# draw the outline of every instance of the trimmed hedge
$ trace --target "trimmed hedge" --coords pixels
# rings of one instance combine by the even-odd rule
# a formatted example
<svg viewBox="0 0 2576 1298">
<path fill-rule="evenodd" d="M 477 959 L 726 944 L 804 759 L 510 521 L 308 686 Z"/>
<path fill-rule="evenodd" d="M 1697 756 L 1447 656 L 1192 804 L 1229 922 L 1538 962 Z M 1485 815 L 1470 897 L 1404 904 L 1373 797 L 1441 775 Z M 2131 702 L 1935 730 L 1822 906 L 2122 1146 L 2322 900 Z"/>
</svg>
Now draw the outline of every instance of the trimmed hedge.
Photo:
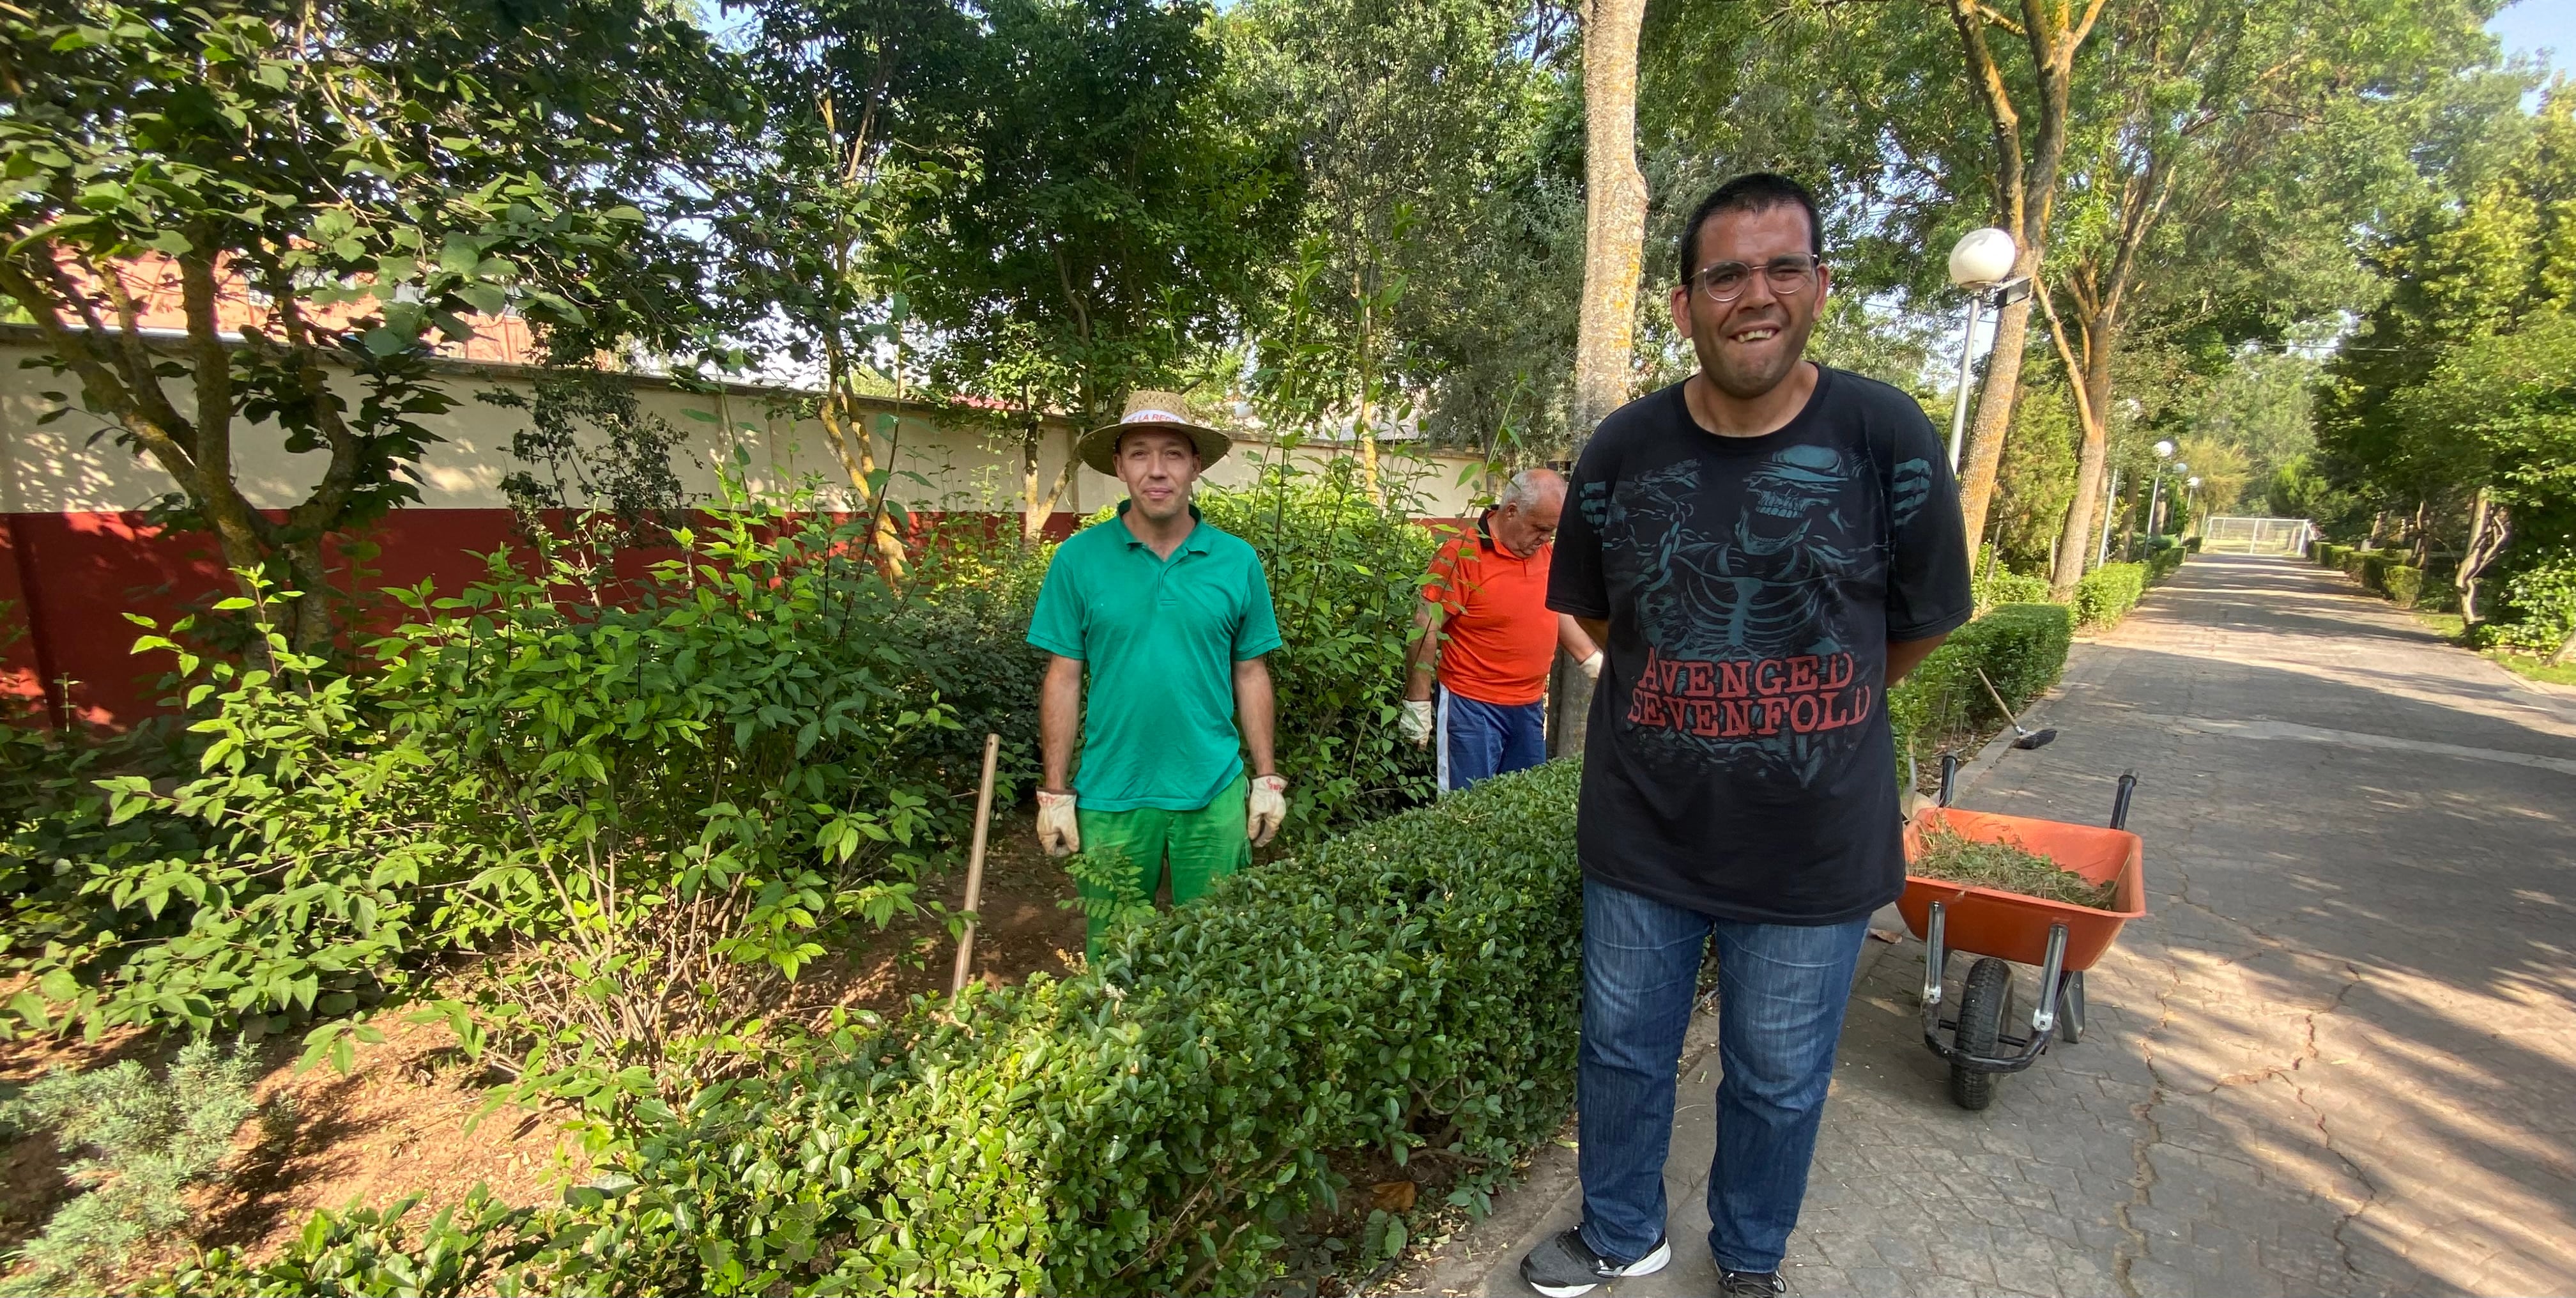
<svg viewBox="0 0 2576 1298">
<path fill-rule="evenodd" d="M 2180 546 L 2153 551 L 2147 561 L 2147 582 L 2151 584 L 2164 579 L 2180 568 L 2188 557 L 2188 552 Z"/>
<path fill-rule="evenodd" d="M 1562 762 L 1493 781 L 1225 881 L 1203 901 L 1160 914 L 1115 936 L 1095 975 L 970 995 L 952 1019 L 925 1006 L 897 1030 L 852 1042 L 848 1054 L 794 1075 L 717 1085 L 612 1154 L 602 1174 L 547 1210 L 473 1207 L 414 1238 L 397 1222 L 364 1212 L 322 1213 L 281 1257 L 255 1266 L 220 1250 L 167 1281 L 172 1292 L 688 1292 L 713 1294 L 1250 1292 L 1271 1274 L 1286 1230 L 1343 1188 L 1333 1161 L 1434 1156 L 1460 1176 L 1450 1202 L 1472 1203 L 1570 1109 L 1577 1038 L 1581 907 L 1573 828 L 1579 765 Z M 1369 1237 L 1382 1248 L 1402 1244 L 1401 1222 L 1387 1221 Z"/>
<path fill-rule="evenodd" d="M 2148 565 L 2144 563 L 2108 563 L 2085 575 L 2075 589 L 2072 609 L 2076 623 L 2089 628 L 2105 628 L 2117 623 L 2142 596 L 2148 581 Z"/>
<path fill-rule="evenodd" d="M 1936 744 L 2002 723 L 2003 719 L 1975 674 L 1980 668 L 2016 711 L 2054 684 L 2063 669 L 2072 636 L 2073 620 L 2067 607 L 2043 602 L 2002 605 L 1960 628 L 1891 692 L 1887 704 L 1900 754 L 1927 737 Z"/>
<path fill-rule="evenodd" d="M 2401 608 L 2411 608 L 2416 606 L 2425 589 L 2425 574 L 2422 569 L 2405 565 L 2389 564 L 2381 572 L 2381 592 Z"/>
</svg>

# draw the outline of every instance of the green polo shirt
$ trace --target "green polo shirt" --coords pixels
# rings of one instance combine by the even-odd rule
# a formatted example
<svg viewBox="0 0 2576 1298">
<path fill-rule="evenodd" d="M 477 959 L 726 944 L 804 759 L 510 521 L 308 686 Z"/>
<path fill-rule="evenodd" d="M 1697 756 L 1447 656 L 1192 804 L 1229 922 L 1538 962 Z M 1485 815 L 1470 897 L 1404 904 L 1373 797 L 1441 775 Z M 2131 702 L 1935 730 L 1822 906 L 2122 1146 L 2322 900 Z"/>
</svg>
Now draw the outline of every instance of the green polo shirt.
<svg viewBox="0 0 2576 1298">
<path fill-rule="evenodd" d="M 1044 580 L 1026 640 L 1047 653 L 1083 661 L 1087 667 L 1083 741 L 1074 786 L 1080 807 L 1104 812 L 1149 808 L 1189 812 L 1207 806 L 1243 769 L 1232 684 L 1232 664 L 1272 652 L 1282 646 L 1265 576 L 1251 545 L 1203 521 L 1195 504 L 1190 509 L 1197 526 L 1168 559 L 1160 559 L 1123 522 L 1131 502 L 1121 502 L 1118 516 L 1073 535 L 1057 549 Z"/>
</svg>

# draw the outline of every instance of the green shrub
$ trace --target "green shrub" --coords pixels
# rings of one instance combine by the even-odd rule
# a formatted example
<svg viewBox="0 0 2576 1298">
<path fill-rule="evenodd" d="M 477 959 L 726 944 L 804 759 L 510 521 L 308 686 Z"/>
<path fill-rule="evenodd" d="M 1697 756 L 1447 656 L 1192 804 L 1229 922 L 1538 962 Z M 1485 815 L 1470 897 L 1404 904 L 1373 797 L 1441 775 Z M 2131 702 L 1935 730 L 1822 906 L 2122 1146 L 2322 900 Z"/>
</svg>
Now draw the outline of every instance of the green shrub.
<svg viewBox="0 0 2576 1298">
<path fill-rule="evenodd" d="M 2535 555 L 2504 583 L 2503 598 L 2484 634 L 2493 645 L 2527 654 L 2555 654 L 2576 631 L 2576 549 L 2557 547 Z"/>
<path fill-rule="evenodd" d="M 2140 563 L 2109 563 L 2085 575 L 2077 585 L 2072 606 L 2076 623 L 2089 628 L 2107 628 L 2116 624 L 2143 595 L 2148 577 L 2147 565 Z"/>
<path fill-rule="evenodd" d="M 1477 1205 L 1522 1149 L 1560 1123 L 1571 1101 L 1579 996 L 1580 874 L 1571 845 L 1579 766 L 1566 761 L 1487 783 L 1224 881 L 1210 896 L 1114 934 L 1094 974 L 971 995 L 951 1015 L 921 1011 L 894 1032 L 788 1074 L 717 1085 L 664 1112 L 559 1209 L 446 1223 L 418 1244 L 356 1215 L 321 1214 L 285 1255 L 256 1269 L 220 1252 L 171 1280 L 175 1292 L 310 1290 L 316 1277 L 381 1276 L 471 1257 L 471 1274 L 451 1271 L 434 1292 L 1069 1293 L 1252 1292 L 1271 1275 L 1286 1231 L 1347 1188 L 1336 1166 L 1429 1159 L 1455 1178 L 1448 1202 Z M 1370 1239 L 1387 1251 L 1404 1244 L 1402 1221 L 1387 1219 Z"/>
<path fill-rule="evenodd" d="M 2422 569 L 2404 565 L 2390 564 L 2380 572 L 2381 591 L 2402 609 L 2416 607 L 2425 588 L 2424 573 Z"/>
<path fill-rule="evenodd" d="M 223 600 L 217 610 L 251 614 L 260 654 L 248 665 L 198 657 L 157 632 L 140 638 L 136 651 L 174 651 L 199 747 L 190 778 L 158 785 L 137 773 L 63 783 L 48 819 L 22 825 L 11 851 L 42 881 L 13 907 L 11 968 L 30 982 L 9 1003 L 11 1017 L 36 1030 L 79 1025 L 93 1031 L 124 1025 L 261 1031 L 347 1011 L 384 996 L 396 962 L 419 945 L 424 900 L 464 876 L 471 863 L 433 832 L 471 799 L 429 776 L 428 757 L 375 724 L 358 679 L 333 675 L 319 657 L 294 653 L 278 629 L 280 607 L 294 595 L 269 593 L 254 575 L 254 595 Z"/>
<path fill-rule="evenodd" d="M 1888 710 L 1900 753 L 1917 751 L 1918 743 L 1936 747 L 2002 723 L 2003 718 L 1975 674 L 1980 669 L 2016 711 L 2054 684 L 2063 669 L 2071 640 L 2072 619 L 2065 605 L 2025 603 L 2000 606 L 1960 628 L 1888 695 Z"/>
<path fill-rule="evenodd" d="M 2318 540 L 2314 548 L 2315 558 L 2320 567 L 2341 569 L 2343 557 L 2350 547 Z"/>
<path fill-rule="evenodd" d="M 90 1188 L 54 1213 L 42 1234 L 25 1244 L 18 1257 L 27 1268 L 0 1292 L 33 1295 L 78 1290 L 100 1293 L 139 1249 L 181 1235 L 193 1212 L 184 1194 L 193 1185 L 220 1179 L 238 1129 L 258 1111 L 250 1096 L 257 1065 L 242 1045 L 223 1052 L 202 1036 L 181 1049 L 164 1077 L 157 1079 L 131 1059 L 83 1074 L 55 1072 L 0 1108 L 0 1121 L 21 1131 L 51 1131 L 59 1147 L 84 1155 L 65 1169 L 70 1181 Z"/>
<path fill-rule="evenodd" d="M 2148 580 L 2150 584 L 2162 580 L 2180 568 L 2188 557 L 2188 552 L 2181 547 L 2175 546 L 2153 551 L 2147 560 Z"/>
<path fill-rule="evenodd" d="M 908 698 L 938 700 L 950 710 L 958 725 L 919 729 L 897 746 L 895 762 L 931 774 L 928 782 L 948 792 L 940 837 L 953 842 L 971 833 L 971 799 L 979 778 L 983 737 L 990 732 L 1003 737 L 997 765 L 997 806 L 1011 806 L 1040 780 L 1037 699 L 1047 656 L 1025 641 L 1035 599 L 1055 546 L 1022 544 L 1016 528 L 994 529 L 973 518 L 952 521 L 920 539 L 916 563 L 900 583 L 901 603 L 888 628 L 890 640 L 902 646 L 911 666 L 902 686 Z"/>
<path fill-rule="evenodd" d="M 455 598 L 399 592 L 420 617 L 372 646 L 385 666 L 370 676 L 338 676 L 287 649 L 263 596 L 240 600 L 263 626 L 268 658 L 256 669 L 180 654 L 203 773 L 170 789 L 133 775 L 102 781 L 109 823 L 148 816 L 192 829 L 186 852 L 113 852 L 70 863 L 87 936 L 15 960 L 36 985 L 10 1008 L 31 1023 L 264 1028 L 344 1014 L 389 991 L 442 951 L 510 947 L 446 1013 L 468 1048 L 541 1089 L 607 1109 L 733 1071 L 794 1026 L 784 989 L 842 925 L 880 924 L 913 907 L 914 877 L 940 840 L 945 791 L 913 742 L 953 723 L 896 636 L 900 604 L 857 547 L 858 529 L 739 503 L 675 534 L 683 556 L 653 566 L 627 606 L 578 602 L 593 574 L 572 548 L 543 546 L 538 579 L 496 554 L 487 577 Z M 351 1042 L 329 1023 L 311 1041 L 345 1060 Z M 168 637 L 146 636 L 139 648 L 177 651 Z"/>
<path fill-rule="evenodd" d="M 408 1196 L 382 1212 L 354 1204 L 342 1211 L 316 1213 L 302 1233 L 278 1258 L 252 1265 L 230 1250 L 219 1249 L 143 1291 L 164 1298 L 266 1298 L 273 1295 L 342 1295 L 393 1298 L 466 1298 L 494 1292 L 489 1280 L 510 1274 L 552 1244 L 567 1244 L 531 1230 L 541 1211 L 496 1204 L 485 1186 L 477 1184 L 461 1205 L 436 1213 L 415 1241 L 401 1223 L 421 1196 Z"/>
<path fill-rule="evenodd" d="M 2051 592 L 2047 577 L 2018 574 L 1992 560 L 1992 550 L 1982 548 L 1975 567 L 1974 606 L 1982 610 L 2006 604 L 2049 602 Z"/>
</svg>

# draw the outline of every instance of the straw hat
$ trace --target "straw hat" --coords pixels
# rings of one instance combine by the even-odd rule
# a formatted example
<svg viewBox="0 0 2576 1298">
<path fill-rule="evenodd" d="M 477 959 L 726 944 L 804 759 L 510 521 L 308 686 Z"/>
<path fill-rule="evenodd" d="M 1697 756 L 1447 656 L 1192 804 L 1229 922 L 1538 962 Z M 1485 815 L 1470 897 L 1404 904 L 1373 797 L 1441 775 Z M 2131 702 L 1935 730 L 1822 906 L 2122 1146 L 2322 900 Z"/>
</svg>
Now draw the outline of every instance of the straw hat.
<svg viewBox="0 0 2576 1298">
<path fill-rule="evenodd" d="M 1121 422 L 1089 431 L 1080 441 L 1077 450 L 1083 462 L 1104 475 L 1116 476 L 1115 459 L 1118 442 L 1123 433 L 1145 429 L 1182 433 L 1193 441 L 1204 468 L 1227 455 L 1232 441 L 1226 434 L 1190 421 L 1183 396 L 1172 392 L 1141 390 L 1129 395 Z"/>
</svg>

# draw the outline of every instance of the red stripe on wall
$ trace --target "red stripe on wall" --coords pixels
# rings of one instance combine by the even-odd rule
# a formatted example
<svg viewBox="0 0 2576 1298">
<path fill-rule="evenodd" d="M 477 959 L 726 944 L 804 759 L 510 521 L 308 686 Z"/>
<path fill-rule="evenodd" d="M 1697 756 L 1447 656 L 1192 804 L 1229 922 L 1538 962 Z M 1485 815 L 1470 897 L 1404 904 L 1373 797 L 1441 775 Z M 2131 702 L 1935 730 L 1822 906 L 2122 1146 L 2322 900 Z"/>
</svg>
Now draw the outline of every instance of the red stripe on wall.
<svg viewBox="0 0 2576 1298">
<path fill-rule="evenodd" d="M 212 538 L 203 532 L 174 532 L 150 525 L 138 511 L 59 514 L 9 513 L 0 529 L 0 599 L 16 604 L 14 621 L 26 632 L 0 647 L 0 695 L 42 705 L 56 725 L 68 716 L 95 726 L 123 727 L 161 710 L 162 682 L 175 666 L 167 653 L 133 654 L 133 642 L 146 630 L 126 618 L 129 611 L 162 626 L 237 591 Z M 382 590 L 429 582 L 437 595 L 453 595 L 487 575 L 483 554 L 530 551 L 510 510 L 414 508 L 397 510 L 362 533 L 373 552 L 335 546 L 334 569 L 339 589 L 358 593 L 363 625 L 389 629 L 404 614 Z M 652 561 L 676 553 L 629 550 L 619 555 L 618 576 L 638 577 Z M 1043 531 L 1058 541 L 1076 529 L 1083 515 L 1057 510 Z M 913 515 L 915 532 L 957 514 L 925 511 Z M 998 531 L 1017 526 L 1015 515 L 984 515 Z M 1456 526 L 1465 520 L 1423 519 L 1430 527 Z"/>
<path fill-rule="evenodd" d="M 167 653 L 133 654 L 132 645 L 146 630 L 126 618 L 129 611 L 165 627 L 187 612 L 238 592 L 210 535 L 154 527 L 138 512 L 22 513 L 0 516 L 0 599 L 15 605 L 12 620 L 25 632 L 0 647 L 0 695 L 42 706 L 57 725 L 67 716 L 97 726 L 122 727 L 162 710 L 162 682 L 175 666 Z M 453 595 L 487 574 L 483 556 L 499 551 L 530 552 L 510 510 L 414 508 L 396 510 L 360 535 L 374 547 L 353 561 L 348 546 L 334 547 L 335 584 L 343 591 L 360 592 L 361 621 L 379 628 L 393 626 L 404 610 L 381 591 L 430 582 L 436 594 Z M 626 551 L 619 556 L 618 575 L 632 578 L 672 552 Z M 1080 516 L 1059 510 L 1045 528 L 1051 539 L 1070 535 Z M 946 516 L 924 511 L 913 515 L 917 528 Z"/>
</svg>

